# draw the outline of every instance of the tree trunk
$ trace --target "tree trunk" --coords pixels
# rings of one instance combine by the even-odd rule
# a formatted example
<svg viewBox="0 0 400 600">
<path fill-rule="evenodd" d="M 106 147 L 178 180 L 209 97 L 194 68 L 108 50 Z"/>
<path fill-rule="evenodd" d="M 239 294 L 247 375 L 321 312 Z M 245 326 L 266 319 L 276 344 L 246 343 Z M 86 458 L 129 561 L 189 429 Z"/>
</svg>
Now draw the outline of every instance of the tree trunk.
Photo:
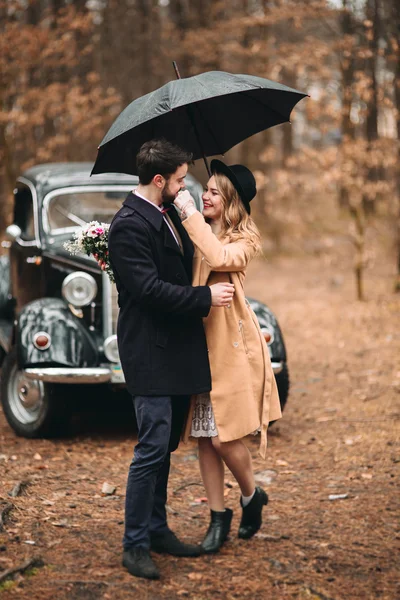
<svg viewBox="0 0 400 600">
<path fill-rule="evenodd" d="M 394 96 L 395 100 L 395 106 L 397 113 L 397 129 L 398 151 L 398 158 L 396 171 L 397 181 L 398 211 L 398 223 L 397 254 L 398 252 L 397 261 L 397 279 L 395 287 L 395 292 L 400 292 L 400 48 L 399 43 L 397 43 L 396 52 L 396 61 L 394 73 L 394 84 L 395 92 Z M 400 34 L 400 5 L 394 1 L 393 8 L 393 14 L 395 26 L 394 31 Z"/>
<path fill-rule="evenodd" d="M 282 128 L 282 167 L 285 168 L 289 160 L 293 153 L 293 129 L 291 123 L 285 123 L 281 126 Z M 296 77 L 294 71 L 291 69 L 285 68 L 283 69 L 282 82 L 288 86 L 294 88 L 296 87 Z"/>
<path fill-rule="evenodd" d="M 355 127 L 351 120 L 351 112 L 353 96 L 353 86 L 355 66 L 354 50 L 356 41 L 354 37 L 356 34 L 354 17 L 349 0 L 343 0 L 343 10 L 341 19 L 342 31 L 345 42 L 341 60 L 343 95 L 342 118 L 342 151 L 346 157 L 346 160 L 350 160 L 347 145 L 355 142 Z M 364 270 L 365 224 L 365 214 L 363 206 L 362 197 L 358 198 L 354 197 L 350 198 L 348 184 L 345 182 L 341 184 L 339 200 L 340 206 L 344 208 L 348 208 L 354 223 L 356 231 L 354 239 L 354 244 L 356 249 L 355 266 L 355 272 L 357 295 L 358 300 L 364 300 L 363 278 Z"/>
<path fill-rule="evenodd" d="M 366 61 L 366 71 L 371 79 L 371 96 L 367 107 L 366 130 L 366 135 L 368 142 L 368 153 L 373 152 L 374 148 L 374 143 L 378 138 L 378 86 L 376 74 L 377 70 L 379 26 L 379 0 L 367 0 L 366 12 L 367 22 L 372 22 L 372 27 L 367 28 L 372 30 L 368 32 L 369 39 L 368 46 L 370 53 Z M 376 210 L 375 205 L 375 198 L 367 194 L 363 194 L 363 206 L 366 214 L 374 214 Z M 384 173 L 379 173 L 377 167 L 369 168 L 366 176 L 367 182 L 377 182 L 379 178 Z"/>
<path fill-rule="evenodd" d="M 342 86 L 342 121 L 341 125 L 342 135 L 342 144 L 355 139 L 355 130 L 354 125 L 351 120 L 351 111 L 353 95 L 352 87 L 354 79 L 354 73 L 355 67 L 352 49 L 344 51 L 341 60 Z M 354 28 L 353 17 L 348 0 L 342 0 L 343 11 L 341 17 L 341 27 L 343 36 L 354 36 L 355 33 Z M 341 185 L 339 193 L 339 203 L 342 208 L 349 208 L 349 201 L 348 191 L 345 186 Z"/>
<path fill-rule="evenodd" d="M 169 13 L 178 31 L 179 39 L 182 44 L 190 28 L 190 13 L 188 3 L 186 0 L 171 0 L 170 4 Z M 192 74 L 191 69 L 193 66 L 187 53 L 188 52 L 180 52 L 178 67 L 182 78 L 190 76 Z"/>
<path fill-rule="evenodd" d="M 5 134 L 5 127 L 0 125 L 0 146 L 2 150 L 1 154 L 2 158 L 3 168 L 5 172 L 5 187 L 4 194 L 2 194 L 0 210 L 0 235 L 10 221 L 10 217 L 12 210 L 12 191 L 15 185 L 16 175 L 12 158 L 12 152 Z"/>
<path fill-rule="evenodd" d="M 363 276 L 364 270 L 365 231 L 365 215 L 361 201 L 350 207 L 350 212 L 355 224 L 356 232 L 354 242 L 356 249 L 355 266 L 354 264 L 356 281 L 357 298 L 360 302 L 365 300 Z"/>
</svg>

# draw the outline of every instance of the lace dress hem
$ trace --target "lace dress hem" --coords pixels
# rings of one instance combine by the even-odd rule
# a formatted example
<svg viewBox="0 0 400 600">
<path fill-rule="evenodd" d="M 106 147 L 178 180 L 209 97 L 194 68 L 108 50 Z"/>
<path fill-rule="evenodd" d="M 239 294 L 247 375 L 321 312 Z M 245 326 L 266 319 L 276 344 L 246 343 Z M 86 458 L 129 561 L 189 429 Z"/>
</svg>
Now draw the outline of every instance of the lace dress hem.
<svg viewBox="0 0 400 600">
<path fill-rule="evenodd" d="M 194 438 L 207 437 L 217 437 L 218 433 L 209 392 L 196 395 L 190 436 Z M 256 435 L 261 432 L 261 428 L 256 429 L 258 430 L 252 432 L 251 435 Z"/>
</svg>

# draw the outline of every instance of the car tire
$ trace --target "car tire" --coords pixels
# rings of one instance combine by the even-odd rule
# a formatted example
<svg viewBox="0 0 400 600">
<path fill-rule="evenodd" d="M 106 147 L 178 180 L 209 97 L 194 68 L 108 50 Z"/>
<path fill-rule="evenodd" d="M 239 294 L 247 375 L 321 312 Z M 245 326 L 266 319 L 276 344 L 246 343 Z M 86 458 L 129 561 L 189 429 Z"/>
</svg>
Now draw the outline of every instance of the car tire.
<svg viewBox="0 0 400 600">
<path fill-rule="evenodd" d="M 4 349 L 0 346 L 0 370 L 1 368 L 3 363 L 6 356 L 6 353 Z"/>
<path fill-rule="evenodd" d="M 6 356 L 2 364 L 0 388 L 1 400 L 4 413 L 9 424 L 18 435 L 29 438 L 48 437 L 55 437 L 64 432 L 69 422 L 69 415 L 65 398 L 65 390 L 63 386 L 25 379 L 22 370 L 18 368 L 17 355 L 17 350 L 14 346 Z"/>
<path fill-rule="evenodd" d="M 281 408 L 282 413 L 285 407 L 288 397 L 290 384 L 288 368 L 285 362 L 282 369 L 277 375 L 276 373 L 275 377 L 278 389 Z M 270 421 L 269 426 L 273 425 L 277 421 Z"/>
</svg>

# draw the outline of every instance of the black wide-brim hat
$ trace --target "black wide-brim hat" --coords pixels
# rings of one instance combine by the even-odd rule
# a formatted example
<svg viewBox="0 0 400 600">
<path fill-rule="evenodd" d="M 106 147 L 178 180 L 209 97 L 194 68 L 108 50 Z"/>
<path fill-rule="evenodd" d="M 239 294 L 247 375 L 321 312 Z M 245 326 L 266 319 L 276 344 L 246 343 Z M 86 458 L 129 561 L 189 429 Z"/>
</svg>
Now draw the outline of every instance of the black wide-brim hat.
<svg viewBox="0 0 400 600">
<path fill-rule="evenodd" d="M 251 171 L 246 167 L 244 165 L 238 164 L 228 166 L 220 160 L 213 159 L 210 166 L 212 174 L 223 174 L 230 180 L 238 193 L 249 215 L 251 211 L 250 206 L 250 202 L 255 196 L 257 192 L 255 178 Z"/>
</svg>

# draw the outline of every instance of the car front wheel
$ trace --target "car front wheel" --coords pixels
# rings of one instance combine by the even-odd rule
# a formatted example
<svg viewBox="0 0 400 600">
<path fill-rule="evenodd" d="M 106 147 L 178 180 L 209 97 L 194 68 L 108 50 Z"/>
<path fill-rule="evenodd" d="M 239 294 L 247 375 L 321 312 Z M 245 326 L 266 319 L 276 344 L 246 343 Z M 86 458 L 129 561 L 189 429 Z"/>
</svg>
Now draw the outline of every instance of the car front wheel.
<svg viewBox="0 0 400 600">
<path fill-rule="evenodd" d="M 64 428 L 67 422 L 67 411 L 62 387 L 56 385 L 29 379 L 25 377 L 23 370 L 19 369 L 17 361 L 17 352 L 15 346 L 5 358 L 2 365 L 0 394 L 3 410 L 8 422 L 17 434 L 28 438 L 45 437 L 52 437 L 60 433 Z"/>
</svg>

